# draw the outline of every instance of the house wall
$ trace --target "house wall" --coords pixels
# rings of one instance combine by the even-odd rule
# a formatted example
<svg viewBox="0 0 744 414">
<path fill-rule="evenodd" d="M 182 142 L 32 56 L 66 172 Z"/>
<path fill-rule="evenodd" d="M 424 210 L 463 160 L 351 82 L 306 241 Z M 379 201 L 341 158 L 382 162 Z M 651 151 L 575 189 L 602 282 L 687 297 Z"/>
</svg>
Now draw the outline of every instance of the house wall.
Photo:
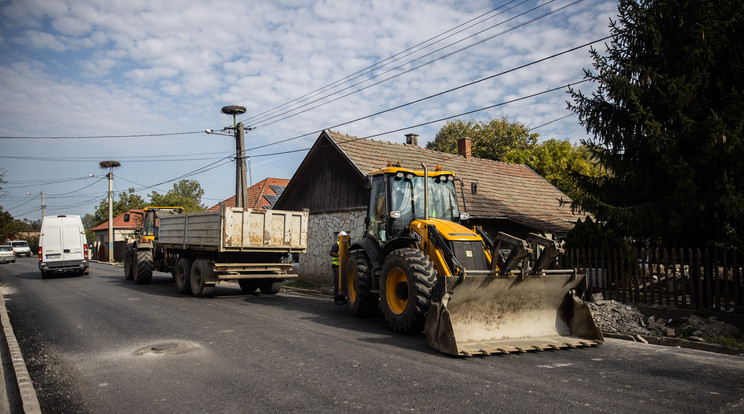
<svg viewBox="0 0 744 414">
<path fill-rule="evenodd" d="M 352 240 L 360 239 L 365 232 L 364 221 L 366 214 L 365 209 L 353 209 L 338 212 L 310 214 L 308 228 L 308 245 L 307 252 L 300 255 L 298 273 L 301 280 L 317 283 L 332 284 L 333 276 L 331 268 L 332 262 L 329 252 L 336 241 L 338 232 L 345 231 L 349 234 Z"/>
</svg>

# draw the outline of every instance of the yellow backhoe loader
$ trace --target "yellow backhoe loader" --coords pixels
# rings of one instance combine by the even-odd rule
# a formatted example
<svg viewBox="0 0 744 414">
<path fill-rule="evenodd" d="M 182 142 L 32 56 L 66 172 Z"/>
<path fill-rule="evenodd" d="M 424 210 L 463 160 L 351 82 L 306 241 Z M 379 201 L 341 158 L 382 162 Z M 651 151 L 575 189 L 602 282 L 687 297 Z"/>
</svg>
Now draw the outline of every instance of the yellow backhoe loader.
<svg viewBox="0 0 744 414">
<path fill-rule="evenodd" d="M 373 172 L 367 178 L 369 197 L 365 236 L 352 242 L 345 236 L 340 236 L 340 292 L 348 296 L 350 314 L 357 316 L 373 315 L 380 308 L 389 326 L 396 332 L 415 333 L 424 330 L 430 347 L 444 353 L 465 356 L 591 346 L 603 343 L 603 337 L 582 297 L 587 288 L 586 276 L 574 270 L 551 269 L 562 250 L 555 241 L 533 234 L 524 240 L 500 232 L 493 240 L 480 227 L 468 228 L 460 224 L 469 217 L 459 212 L 453 174 L 438 167 L 433 171 L 408 169 L 390 164 L 387 168 Z"/>
</svg>

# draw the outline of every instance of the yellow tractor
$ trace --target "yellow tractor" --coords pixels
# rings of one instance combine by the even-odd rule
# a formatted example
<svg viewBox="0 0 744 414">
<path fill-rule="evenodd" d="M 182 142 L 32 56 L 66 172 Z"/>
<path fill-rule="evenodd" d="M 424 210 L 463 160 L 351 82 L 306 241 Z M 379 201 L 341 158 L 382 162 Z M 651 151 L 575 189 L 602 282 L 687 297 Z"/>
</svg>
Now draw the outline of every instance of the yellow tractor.
<svg viewBox="0 0 744 414">
<path fill-rule="evenodd" d="M 552 269 L 561 250 L 555 241 L 533 234 L 524 240 L 500 232 L 493 240 L 480 227 L 468 228 L 461 224 L 469 215 L 459 212 L 453 174 L 438 167 L 433 171 L 408 169 L 390 164 L 387 168 L 373 172 L 367 178 L 369 197 L 365 236 L 350 243 L 349 236 L 340 236 L 340 292 L 348 296 L 350 314 L 357 316 L 367 316 L 377 313 L 379 307 L 392 330 L 403 333 L 417 333 L 424 329 L 429 345 L 434 349 L 448 354 L 465 356 L 590 346 L 602 344 L 603 338 L 582 298 L 587 288 L 586 276 L 573 269 Z"/>
</svg>

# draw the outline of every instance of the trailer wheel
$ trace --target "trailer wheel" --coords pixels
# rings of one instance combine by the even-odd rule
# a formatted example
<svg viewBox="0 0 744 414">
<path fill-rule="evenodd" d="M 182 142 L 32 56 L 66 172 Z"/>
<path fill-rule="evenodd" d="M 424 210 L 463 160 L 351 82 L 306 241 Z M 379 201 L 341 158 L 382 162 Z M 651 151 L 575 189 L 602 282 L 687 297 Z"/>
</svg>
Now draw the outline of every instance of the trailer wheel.
<svg viewBox="0 0 744 414">
<path fill-rule="evenodd" d="M 151 282 L 152 278 L 154 264 L 153 263 L 153 255 L 151 250 L 143 249 L 145 250 L 136 250 L 136 265 L 135 263 L 136 272 L 134 275 L 134 280 L 135 284 L 146 284 Z"/>
<path fill-rule="evenodd" d="M 190 273 L 190 284 L 192 293 L 194 297 L 204 297 L 212 295 L 214 288 L 214 284 L 206 284 L 207 280 L 211 279 L 211 275 L 213 271 L 207 259 L 196 259 L 193 263 Z"/>
<path fill-rule="evenodd" d="M 177 262 L 174 271 L 174 276 L 178 293 L 186 294 L 191 294 L 190 276 L 191 270 L 193 263 L 193 259 L 185 257 L 181 257 Z"/>
<path fill-rule="evenodd" d="M 360 317 L 374 315 L 377 310 L 379 300 L 379 296 L 371 291 L 372 287 L 371 265 L 368 258 L 364 252 L 356 252 L 350 255 L 347 272 L 348 300 L 350 313 L 354 316 Z"/>
<path fill-rule="evenodd" d="M 258 282 L 254 279 L 239 279 L 238 282 L 243 293 L 246 294 L 254 294 L 256 290 L 258 287 Z"/>
<path fill-rule="evenodd" d="M 133 280 L 134 276 L 133 276 L 135 272 L 133 267 L 134 261 L 133 259 L 132 261 L 132 252 L 128 249 L 125 255 L 124 260 L 124 275 L 126 280 Z"/>
<path fill-rule="evenodd" d="M 431 292 L 436 280 L 436 272 L 432 262 L 422 251 L 411 248 L 403 248 L 393 251 L 386 259 L 382 268 L 380 284 L 381 307 L 387 323 L 394 331 L 402 333 L 416 333 L 423 329 L 431 298 Z"/>
<path fill-rule="evenodd" d="M 272 295 L 276 294 L 281 290 L 282 282 L 281 280 L 278 281 L 271 279 L 262 282 L 259 286 L 259 288 L 262 294 L 268 294 Z"/>
</svg>

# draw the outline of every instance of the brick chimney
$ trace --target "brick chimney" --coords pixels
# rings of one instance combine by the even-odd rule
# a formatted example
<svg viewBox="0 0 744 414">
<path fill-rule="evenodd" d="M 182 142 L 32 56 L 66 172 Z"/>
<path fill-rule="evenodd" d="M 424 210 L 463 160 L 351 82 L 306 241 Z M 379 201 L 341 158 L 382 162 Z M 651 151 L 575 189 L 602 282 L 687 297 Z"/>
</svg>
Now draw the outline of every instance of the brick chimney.
<svg viewBox="0 0 744 414">
<path fill-rule="evenodd" d="M 410 133 L 405 135 L 406 139 L 406 144 L 411 145 L 418 146 L 418 134 Z"/>
<path fill-rule="evenodd" d="M 467 159 L 472 158 L 471 149 L 471 138 L 467 137 L 457 139 L 458 155 L 464 156 Z"/>
</svg>

